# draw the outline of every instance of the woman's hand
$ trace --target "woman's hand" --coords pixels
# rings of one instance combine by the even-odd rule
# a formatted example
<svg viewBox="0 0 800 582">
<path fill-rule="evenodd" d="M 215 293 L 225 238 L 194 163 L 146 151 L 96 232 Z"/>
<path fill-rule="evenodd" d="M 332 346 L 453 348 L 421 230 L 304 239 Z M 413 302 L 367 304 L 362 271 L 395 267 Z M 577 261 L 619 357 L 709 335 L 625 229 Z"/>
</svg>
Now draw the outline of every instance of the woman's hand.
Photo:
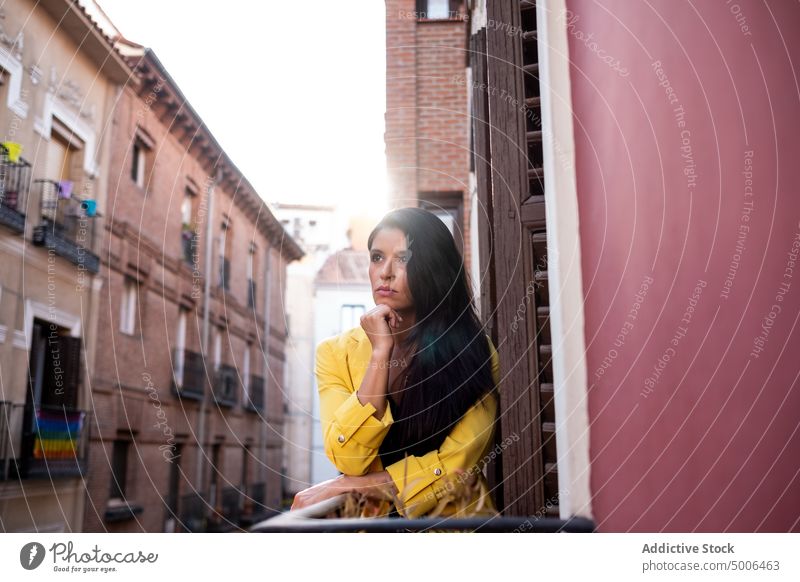
<svg viewBox="0 0 800 582">
<path fill-rule="evenodd" d="M 373 351 L 382 350 L 386 351 L 387 356 L 390 354 L 394 346 L 394 339 L 392 336 L 391 328 L 399 328 L 402 317 L 392 308 L 384 304 L 379 304 L 372 309 L 361 316 L 360 321 L 361 326 L 366 333 L 372 345 Z"/>
<path fill-rule="evenodd" d="M 295 510 L 315 504 L 338 495 L 350 492 L 353 490 L 346 475 L 339 475 L 338 477 L 322 482 L 297 493 L 290 510 Z"/>
</svg>

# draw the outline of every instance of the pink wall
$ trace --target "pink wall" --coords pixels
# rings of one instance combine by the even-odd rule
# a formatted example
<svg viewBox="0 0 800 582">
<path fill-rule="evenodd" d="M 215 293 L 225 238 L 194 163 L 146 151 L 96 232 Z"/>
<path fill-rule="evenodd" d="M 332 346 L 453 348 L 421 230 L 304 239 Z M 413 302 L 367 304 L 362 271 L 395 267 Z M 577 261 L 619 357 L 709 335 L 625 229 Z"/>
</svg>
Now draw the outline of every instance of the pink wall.
<svg viewBox="0 0 800 582">
<path fill-rule="evenodd" d="M 569 1 L 568 35 L 570 48 L 588 356 L 591 476 L 594 515 L 599 531 L 800 531 L 800 332 L 800 256 L 789 256 L 800 230 L 800 89 L 792 63 L 800 65 L 800 5 L 792 2 L 677 2 L 666 0 L 648 2 L 604 1 Z"/>
</svg>

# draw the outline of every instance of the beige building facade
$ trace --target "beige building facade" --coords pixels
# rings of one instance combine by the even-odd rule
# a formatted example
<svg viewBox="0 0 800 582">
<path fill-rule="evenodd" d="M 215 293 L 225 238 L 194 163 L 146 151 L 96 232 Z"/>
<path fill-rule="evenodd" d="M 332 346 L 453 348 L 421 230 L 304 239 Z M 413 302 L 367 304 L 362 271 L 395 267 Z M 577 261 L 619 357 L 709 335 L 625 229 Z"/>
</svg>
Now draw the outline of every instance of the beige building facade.
<svg viewBox="0 0 800 582">
<path fill-rule="evenodd" d="M 96 363 L 98 317 L 102 283 L 99 257 L 109 183 L 109 146 L 108 123 L 121 88 L 129 79 L 130 69 L 110 41 L 76 3 L 59 0 L 7 0 L 0 9 L 0 255 L 0 495 L 0 531 L 81 531 L 83 527 L 87 440 L 95 416 L 91 413 L 90 382 Z"/>
</svg>

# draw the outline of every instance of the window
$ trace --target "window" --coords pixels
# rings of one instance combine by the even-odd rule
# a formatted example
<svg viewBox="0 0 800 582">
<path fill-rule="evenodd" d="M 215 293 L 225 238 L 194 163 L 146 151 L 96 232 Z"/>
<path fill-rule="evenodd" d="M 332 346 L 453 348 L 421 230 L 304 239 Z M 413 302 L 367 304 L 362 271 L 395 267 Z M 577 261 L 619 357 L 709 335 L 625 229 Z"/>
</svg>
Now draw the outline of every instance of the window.
<svg viewBox="0 0 800 582">
<path fill-rule="evenodd" d="M 232 242 L 232 229 L 229 221 L 226 218 L 221 225 L 221 231 L 219 239 L 219 287 L 225 290 L 229 290 L 230 270 L 230 263 L 229 259 Z"/>
<path fill-rule="evenodd" d="M 249 250 L 247 263 L 246 267 L 247 271 L 247 307 L 254 308 L 256 304 L 256 286 L 254 274 L 255 266 L 256 246 L 251 243 Z"/>
<path fill-rule="evenodd" d="M 358 326 L 360 323 L 360 318 L 365 312 L 365 305 L 342 305 L 341 309 L 340 328 L 340 333 Z"/>
<path fill-rule="evenodd" d="M 223 329 L 217 326 L 216 331 L 214 338 L 213 355 L 214 371 L 218 370 L 221 364 L 222 348 L 222 341 Z"/>
<path fill-rule="evenodd" d="M 139 139 L 135 139 L 133 148 L 131 170 L 131 179 L 141 188 L 145 188 L 146 153 L 147 149 L 143 142 Z"/>
<path fill-rule="evenodd" d="M 459 0 L 417 0 L 417 10 L 419 19 L 436 20 L 445 20 L 453 18 L 457 18 L 460 2 Z"/>
<path fill-rule="evenodd" d="M 191 189 L 187 187 L 185 191 L 184 198 L 181 207 L 182 226 L 181 231 L 181 239 L 184 261 L 190 265 L 196 265 L 195 257 L 197 250 L 197 232 L 195 231 L 194 216 L 194 202 L 196 194 Z"/>
<path fill-rule="evenodd" d="M 437 215 L 448 228 L 453 236 L 459 251 L 463 253 L 462 225 L 463 217 L 463 193 L 458 191 L 453 192 L 426 192 L 420 193 L 420 207 L 425 209 Z"/>
<path fill-rule="evenodd" d="M 243 402 L 246 406 L 249 401 L 250 375 L 250 356 L 252 345 L 249 341 L 246 346 L 243 359 L 242 372 Z"/>
<path fill-rule="evenodd" d="M 120 332 L 133 336 L 135 329 L 137 298 L 137 282 L 130 279 L 126 279 L 123 294 L 121 299 L 120 322 Z"/>
<path fill-rule="evenodd" d="M 179 310 L 176 340 L 175 344 L 174 365 L 174 374 L 176 386 L 181 387 L 183 383 L 183 379 L 185 359 L 185 346 L 187 318 L 187 310 L 182 307 Z"/>
<path fill-rule="evenodd" d="M 109 495 L 110 499 L 119 499 L 124 500 L 126 497 L 127 471 L 127 461 L 130 442 L 122 440 L 117 440 L 113 442 L 112 462 L 112 471 Z"/>
</svg>

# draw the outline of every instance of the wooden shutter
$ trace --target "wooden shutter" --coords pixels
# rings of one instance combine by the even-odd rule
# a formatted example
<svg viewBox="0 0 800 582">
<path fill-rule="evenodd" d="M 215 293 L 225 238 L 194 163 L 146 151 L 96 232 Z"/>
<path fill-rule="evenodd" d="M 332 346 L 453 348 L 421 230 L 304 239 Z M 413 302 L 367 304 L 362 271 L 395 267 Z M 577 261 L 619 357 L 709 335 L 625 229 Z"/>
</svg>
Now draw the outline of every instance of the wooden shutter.
<svg viewBox="0 0 800 582">
<path fill-rule="evenodd" d="M 500 441 L 503 445 L 502 472 L 495 477 L 503 483 L 498 501 L 508 515 L 558 516 L 558 474 L 556 466 L 549 305 L 542 140 L 535 3 L 516 0 L 487 0 L 487 18 L 491 22 L 504 24 L 479 31 L 471 40 L 471 62 L 473 77 L 472 115 L 475 171 L 480 205 L 487 210 L 478 220 L 482 282 L 480 311 L 500 355 L 503 379 L 500 392 Z M 508 34 L 508 30 L 523 30 L 522 34 Z"/>
</svg>

